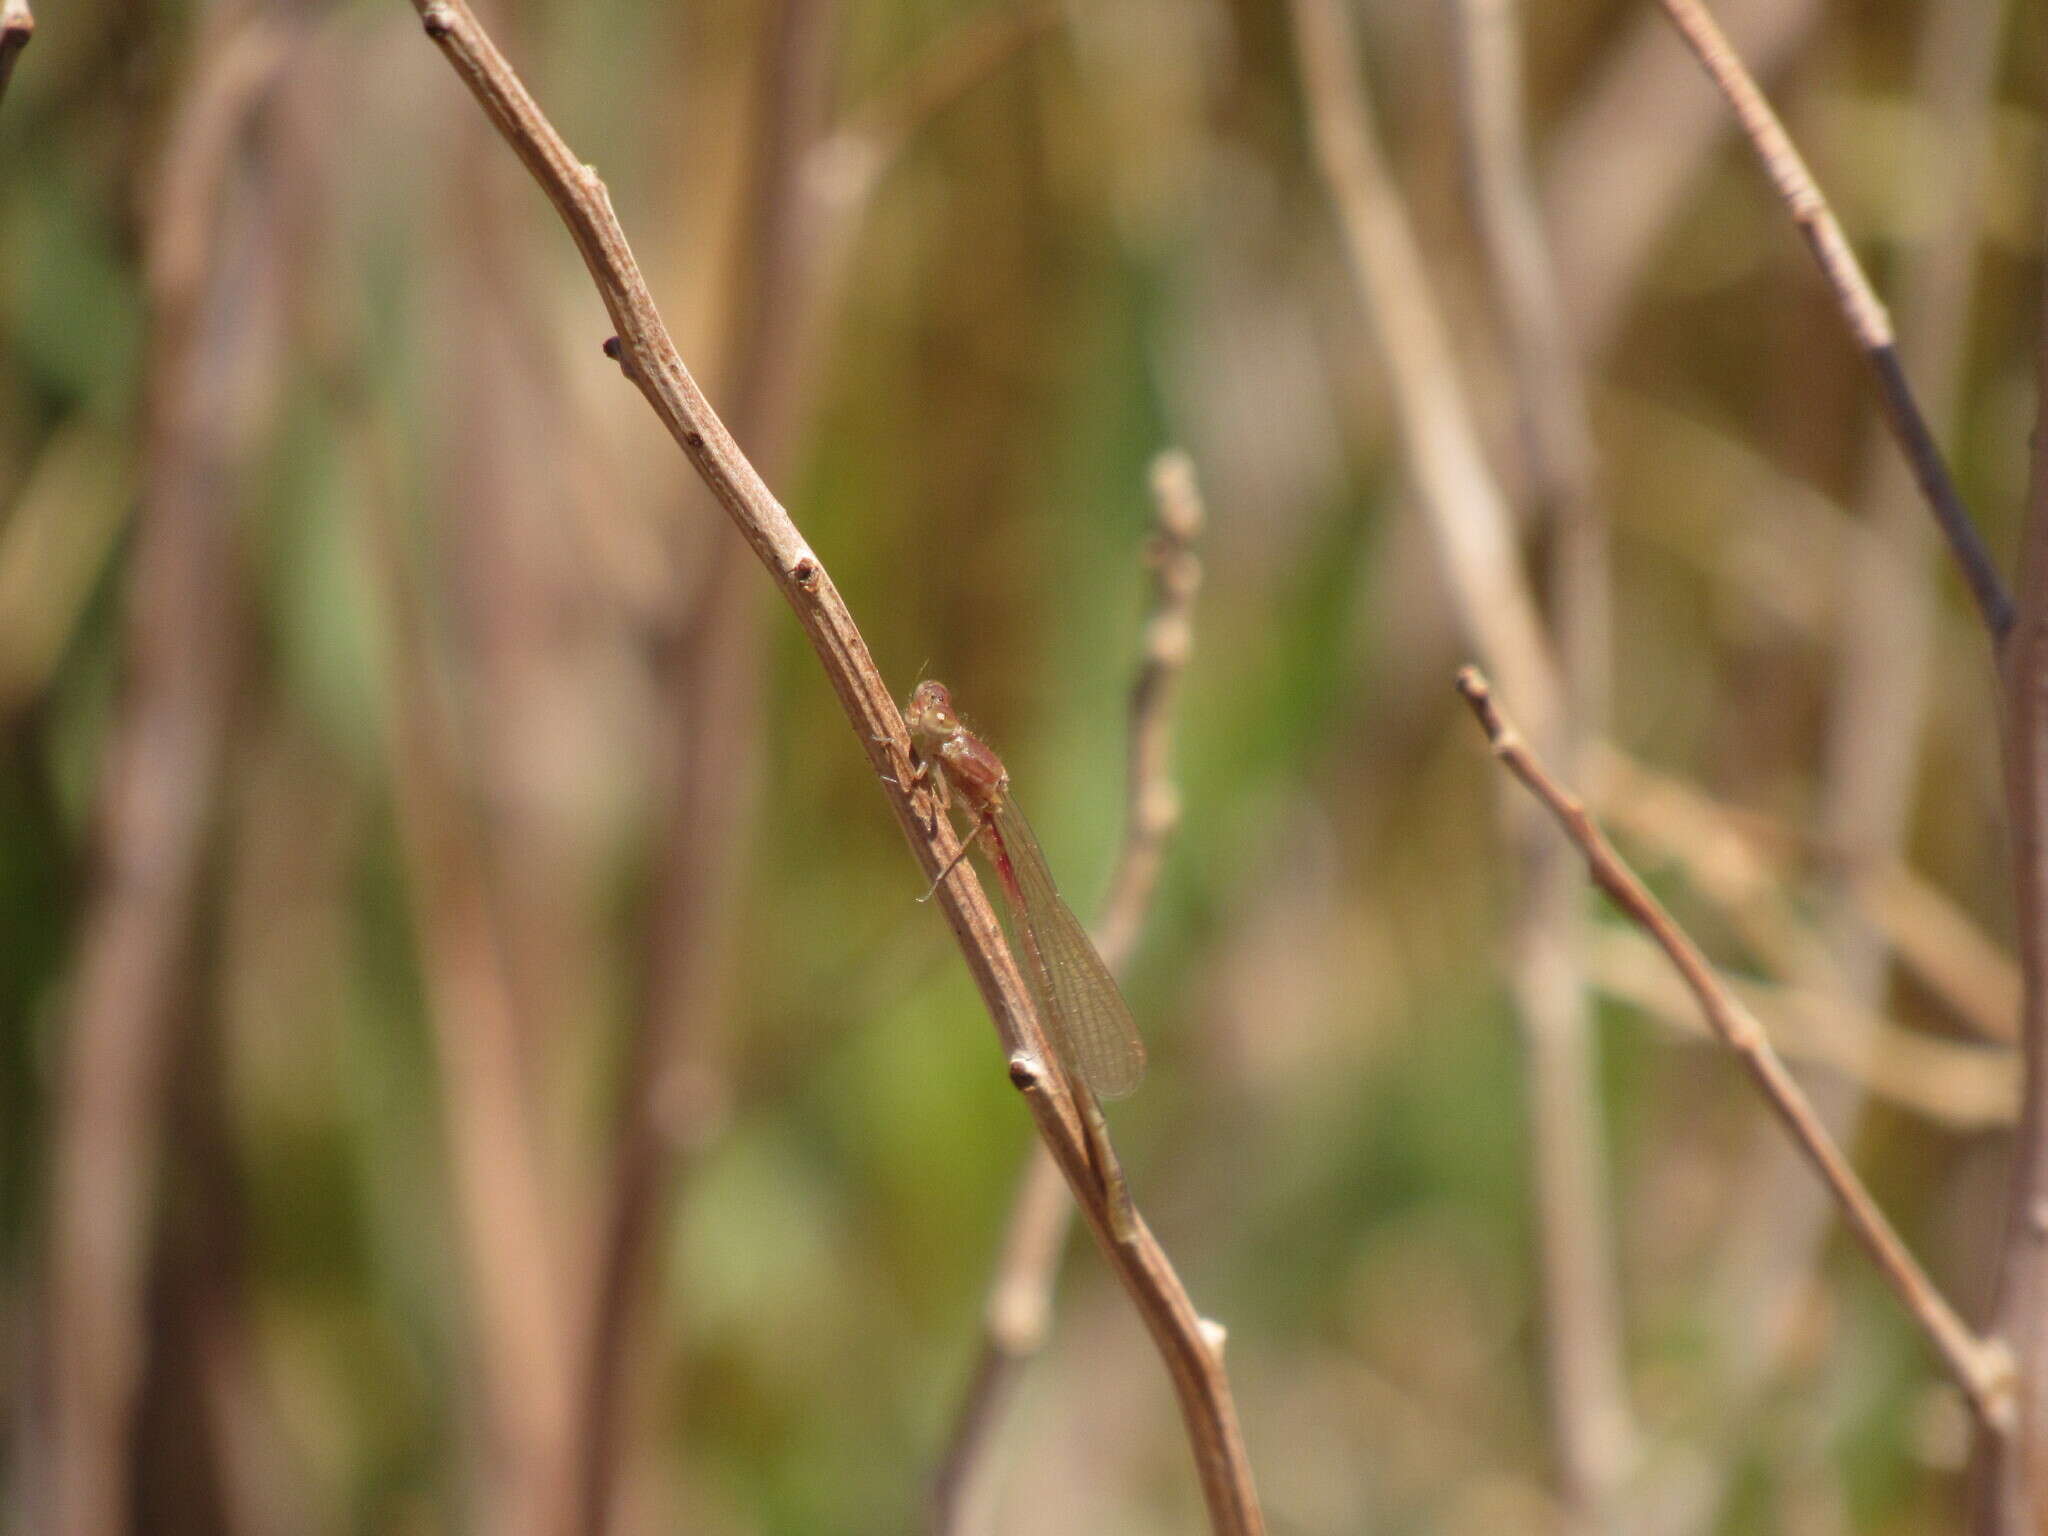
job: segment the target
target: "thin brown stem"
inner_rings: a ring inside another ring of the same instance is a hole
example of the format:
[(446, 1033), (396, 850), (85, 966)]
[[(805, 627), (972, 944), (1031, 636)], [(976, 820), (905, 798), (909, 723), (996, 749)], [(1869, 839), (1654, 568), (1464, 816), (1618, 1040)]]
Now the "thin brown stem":
[(2048, 1515), (2048, 325), (2037, 338), (2037, 412), (2033, 430), (2028, 504), (2018, 572), (2019, 616), (2003, 657), (2006, 713), (2005, 764), (2022, 992), (2020, 1034), (2023, 1074), (2020, 1120), (2004, 1235), (1998, 1263), (1995, 1323), (2013, 1348), (2018, 1374), (2018, 1425), (2010, 1443), (1987, 1446), (1981, 1531), (2003, 1536), (2039, 1531)]
[(1890, 320), (1812, 174), (1758, 86), (1700, 0), (1658, 0), (1728, 102), (1767, 175), (1810, 248), (1852, 335), (1877, 380), (1881, 409), (1944, 536), (1995, 646), (2001, 646), (2015, 619), (2012, 600), (1953, 481), (1933, 433), (1905, 375)]
[[(645, 1311), (640, 1296), (660, 1195), (675, 1182), (685, 1144), (711, 1134), (722, 1092), (722, 1042), (712, 1037), (722, 1009), (739, 852), (757, 770), (762, 611), (747, 572), (747, 547), (716, 528), (707, 567), (697, 579), (698, 602), (676, 637), (669, 717), (675, 767), (649, 922), (646, 996), (631, 1040), (622, 1127), (613, 1157), (579, 1374), (583, 1394), (578, 1461), (580, 1526), (593, 1536), (605, 1529), (621, 1456), (630, 1334)], [(1049, 5), (1017, 13), (993, 7), (956, 26), (894, 82), (826, 131), (837, 5), (795, 0), (775, 7), (758, 90), (755, 150), (720, 354), (732, 428), (767, 475), (779, 475), (796, 453), (860, 228), (886, 174), (919, 131), (1058, 19)]]
[(1502, 312), (1537, 518), (1553, 539), (1553, 621), (1575, 729), (1584, 736), (1599, 733), (1606, 715), (1608, 653), (1607, 522), (1600, 499), (1583, 367), (1568, 331), (1529, 166), (1516, 0), (1455, 0), (1460, 69), (1458, 92), (1475, 217), (1495, 299)]
[(1190, 459), (1172, 449), (1155, 457), (1151, 471), (1155, 527), (1146, 557), (1152, 573), (1151, 606), (1142, 632), (1140, 661), (1129, 697), (1125, 832), (1094, 933), (1098, 948), (1112, 971), (1122, 971), (1136, 945), (1155, 892), (1167, 844), (1181, 819), (1180, 797), (1170, 770), (1176, 696), (1192, 650), (1194, 606), (1204, 574), (1197, 548), (1207, 518)]
[(1987, 1428), (2001, 1432), (2013, 1414), (2013, 1362), (2005, 1344), (1978, 1337), (1964, 1324), (1904, 1244), (1775, 1051), (1755, 1016), (1722, 982), (1708, 960), (1610, 844), (1581, 801), (1552, 776), (1495, 702), (1490, 686), (1476, 668), (1461, 670), (1456, 684), (1485, 731), (1495, 756), (1546, 808), (1579, 851), (1596, 885), (1658, 945), (1684, 981), (1714, 1035), (1737, 1055), (1770, 1106), (1834, 1196), (1844, 1216)]
[(489, 1450), (479, 1491), (487, 1525), (520, 1536), (562, 1536), (569, 1508), (572, 1413), (560, 1252), (540, 1170), (533, 1104), (524, 1059), (530, 998), (521, 993), (511, 962), (503, 890), (481, 827), (474, 784), (465, 767), (430, 623), (432, 604), (412, 564), (405, 534), (405, 495), (399, 425), (371, 385), (358, 340), (369, 328), (351, 306), (323, 290), (318, 275), (335, 242), (324, 221), (333, 202), (324, 116), (285, 120), (276, 136), (284, 194), (280, 225), (294, 271), (293, 333), (337, 424), (357, 520), (351, 531), (381, 625), (381, 679), (389, 726), (383, 734), (402, 862), (438, 1071), (437, 1089), (468, 1326)]
[(4, 97), (19, 58), (33, 37), (36, 24), (27, 0), (0, 0), (0, 97)]
[[(1192, 648), (1194, 606), (1203, 576), (1196, 547), (1206, 519), (1192, 464), (1184, 453), (1171, 449), (1155, 457), (1152, 468), (1155, 528), (1147, 557), (1153, 571), (1153, 591), (1129, 706), (1125, 833), (1103, 910), (1093, 930), (1097, 948), (1113, 973), (1121, 974), (1137, 942), (1153, 897), (1167, 842), (1179, 822), (1179, 797), (1171, 776), (1172, 705)], [(936, 1536), (968, 1529), (981, 1467), (1016, 1376), (1045, 1340), (1057, 1267), (1064, 1250), (1073, 1206), (1061, 1197), (1058, 1168), (1036, 1144), (1021, 1175), (983, 1312), (982, 1335), (977, 1357), (934, 1475), (928, 1508), (929, 1530)]]
[[(1929, 554), (1934, 537), (1920, 492), (1884, 426), (1872, 422), (1865, 431), (1858, 519), (1848, 527), (1834, 671), (1815, 819), (1827, 853), (1809, 892), (1776, 891), (1772, 903), (1803, 935), (1773, 962), (1780, 976), (1800, 992), (1829, 998), (1850, 1017), (1883, 1009), (1892, 958), (1885, 934), (1871, 922), (1858, 888), (1860, 871), (1894, 859), (1909, 830), (1922, 761), (1940, 604)], [(1900, 252), (1892, 271), (1901, 349), (1914, 360), (1928, 419), (1946, 429), (1955, 421), (1979, 239), (1988, 128), (1986, 105), (1997, 71), (2006, 0), (1955, 0), (1926, 10), (1917, 44), (1914, 100), (1931, 155), (1912, 166), (1902, 193), (1928, 201), (1927, 238)], [(1731, 1447), (1746, 1440), (1761, 1398), (1781, 1376), (1788, 1322), (1810, 1291), (1832, 1225), (1826, 1195), (1796, 1173), (1796, 1154), (1771, 1127), (1759, 1125), (1744, 1153), (1737, 1186), (1758, 1191), (1723, 1243), (1714, 1286), (1721, 1390), (1715, 1414)], [(1853, 1140), (1867, 1089), (1905, 1058), (1881, 1029), (1839, 1034), (1842, 1062), (1812, 1084), (1815, 1105), (1839, 1140)], [(1724, 1505), (1736, 1484), (1735, 1451), (1705, 1452), (1722, 1473)], [(2009, 1038), (2017, 1007), (2000, 1020)]]
[[(596, 172), (575, 158), (461, 0), (414, 0), (426, 31), (549, 196), (582, 255), (615, 329), (617, 359), (719, 500), (783, 594), (811, 643), (926, 879), (934, 877), (955, 851), (956, 839), (914, 777), (904, 723), (850, 613), (825, 569), (706, 400), (674, 346)], [(971, 870), (962, 867), (937, 896), (991, 1015), (1015, 1082), (1111, 1264), (1153, 1336), (1176, 1391), (1215, 1532), (1260, 1533), (1264, 1526), (1219, 1347), (1142, 1218), (1133, 1242), (1112, 1241), (1107, 1208), (1072, 1099), (1041, 1065), (1047, 1055), (1040, 1027), (995, 915)]]

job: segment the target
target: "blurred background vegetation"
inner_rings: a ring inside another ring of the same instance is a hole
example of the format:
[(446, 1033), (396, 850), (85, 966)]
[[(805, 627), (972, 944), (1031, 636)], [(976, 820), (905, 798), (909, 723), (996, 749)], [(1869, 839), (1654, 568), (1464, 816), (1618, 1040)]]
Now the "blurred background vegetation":
[[(518, 1530), (520, 1459), (588, 1413), (573, 1361), (629, 1170), (642, 1230), (622, 1307), (612, 1529), (736, 1533), (911, 1529), (972, 1360), (984, 1291), (1029, 1132), (974, 991), (797, 628), (602, 345), (609, 325), (557, 219), (398, 0), (298, 5), (77, 2), (48, 8), (0, 109), (0, 1409), (9, 1528), (39, 1531), (67, 1475), (96, 1482), (109, 1532)], [(1127, 694), (1145, 609), (1151, 456), (1185, 447), (1210, 511), (1174, 760), (1184, 813), (1127, 987), (1154, 1065), (1114, 1123), (1138, 1199), (1203, 1311), (1226, 1324), (1237, 1403), (1274, 1531), (1566, 1531), (1584, 1512), (1554, 1449), (1524, 1055), (1507, 977), (1523, 878), (1496, 771), (1448, 684), (1466, 654), (1305, 124), (1288, 12), (1243, 0), (1114, 0), (1034, 12), (1005, 0), (492, 1), (482, 15), (573, 147), (601, 171), (683, 353), (832, 572), (897, 693), (935, 674), (1001, 752), (1076, 907), (1092, 911), (1121, 835)], [(1783, 212), (1653, 6), (1523, 5), (1533, 149), (1612, 527), (1610, 744), (1578, 767), (1630, 854), (1759, 1004), (1916, 1248), (1970, 1316), (1983, 1315), (2013, 1100), (2002, 819), (1985, 641), (1879, 434), (1868, 378)], [(1823, 1533), (1952, 1529), (1963, 1506), (1964, 1409), (1860, 1254), (1799, 1215), (1808, 1180), (1745, 1085), (1604, 915), (1587, 930), (1598, 1114), (1624, 1365), (1627, 1529)], [(1906, 359), (1994, 551), (2014, 546), (2033, 408), (2044, 20), (2030, 6), (1748, 0), (1725, 11), (1900, 319)], [(1203, 1519), (1171, 1393), (1142, 1328), (1092, 1249), (1075, 1246), (1049, 1341), (999, 1425), (977, 1500), (1000, 1532), (1188, 1531)], [(1360, 4), (1360, 61), (1496, 473), (1519, 508), (1533, 500), (1508, 346), (1467, 201), (1451, 6)], [(1896, 764), (1875, 818), (1847, 812), (1872, 751)], [(1858, 627), (1859, 590), (1902, 573), (1907, 600)], [(98, 1422), (118, 1459), (65, 1471)]]

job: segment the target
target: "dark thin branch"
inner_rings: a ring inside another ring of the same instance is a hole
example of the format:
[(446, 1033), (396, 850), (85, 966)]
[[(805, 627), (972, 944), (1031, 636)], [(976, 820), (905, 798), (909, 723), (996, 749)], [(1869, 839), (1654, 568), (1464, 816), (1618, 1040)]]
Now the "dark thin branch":
[(1687, 986), (1712, 1032), (1734, 1053), (1838, 1202), (1849, 1225), (1923, 1331), (1985, 1427), (2002, 1432), (2014, 1413), (2012, 1355), (2001, 1342), (1978, 1337), (1964, 1324), (1904, 1244), (1775, 1051), (1758, 1020), (1722, 982), (1709, 961), (1611, 845), (1579, 799), (1555, 780), (1495, 702), (1490, 687), (1476, 668), (1461, 670), (1456, 684), (1485, 731), (1495, 756), (1546, 808), (1580, 852), (1596, 885), (1661, 948)]
[[(1859, 888), (1864, 872), (1897, 860), (1923, 780), (1940, 609), (1935, 525), (1887, 423), (1872, 420), (1860, 428), (1860, 479), (1832, 615), (1837, 626), (1815, 821), (1827, 851), (1796, 898), (1790, 888), (1764, 904), (1798, 916), (1799, 937), (1767, 960), (1791, 993), (1841, 1011), (1836, 1068), (1812, 1081), (1814, 1103), (1839, 1141), (1854, 1144), (1867, 1095), (1891, 1077), (1938, 1094), (1945, 1079), (1881, 1022), (1895, 956)], [(1953, 427), (1964, 372), (1991, 125), (1986, 106), (1997, 76), (2008, 0), (1949, 0), (1920, 14), (1911, 102), (1927, 153), (1899, 166), (1900, 193), (1925, 210), (1925, 234), (1897, 249), (1887, 275), (1900, 351), (1914, 360), (1920, 403), (1944, 434)], [(1712, 1280), (1718, 1386), (1713, 1443), (1698, 1446), (1700, 1461), (1715, 1468), (1723, 1507), (1742, 1485), (1738, 1445), (1750, 1444), (1759, 1404), (1784, 1388), (1787, 1367), (1820, 1392), (1819, 1373), (1786, 1356), (1787, 1321), (1810, 1295), (1834, 1225), (1827, 1195), (1799, 1173), (1795, 1151), (1772, 1126), (1758, 1124), (1740, 1155), (1736, 1187), (1758, 1191), (1721, 1242)], [(2006, 1088), (1987, 1102), (2009, 1111), (2017, 1104), (2017, 1062), (1999, 1074)], [(2018, 1014), (2016, 988), (1996, 1021), (2010, 1039)], [(1792, 1022), (1796, 1005), (1774, 1016)]]
[[(414, 0), (426, 31), (551, 199), (583, 257), (618, 335), (622, 367), (704, 478), (782, 592), (812, 645), (927, 881), (934, 880), (957, 852), (957, 838), (914, 778), (902, 716), (827, 572), (702, 394), (672, 342), (596, 173), (574, 157), (461, 0)], [(1109, 1211), (1075, 1105), (1056, 1072), (1047, 1073), (1043, 1035), (991, 907), (977, 880), (963, 867), (942, 885), (937, 898), (990, 1011), (1013, 1077), (1109, 1260), (1155, 1340), (1178, 1396), (1214, 1532), (1262, 1533), (1264, 1524), (1214, 1329), (1196, 1313), (1162, 1249), (1140, 1219), (1135, 1237), (1122, 1243), (1111, 1237)]]
[(1953, 481), (1941, 451), (1906, 378), (1887, 311), (1874, 292), (1832, 210), (1768, 101), (1699, 0), (1658, 0), (1727, 100), (1773, 185), (1810, 248), (1852, 334), (1877, 379), (1881, 409), (1944, 536), (1995, 647), (2002, 647), (2015, 619), (2012, 600)]

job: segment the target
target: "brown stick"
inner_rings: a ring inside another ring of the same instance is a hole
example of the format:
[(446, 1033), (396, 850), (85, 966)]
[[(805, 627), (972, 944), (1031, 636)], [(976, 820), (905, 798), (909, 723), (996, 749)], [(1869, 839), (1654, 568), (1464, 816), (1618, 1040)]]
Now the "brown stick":
[[(1859, 517), (1849, 525), (1815, 825), (1827, 854), (1801, 901), (1785, 890), (1771, 903), (1805, 932), (1803, 942), (1780, 946), (1773, 968), (1799, 991), (1828, 999), (1850, 1018), (1882, 1009), (1893, 958), (1884, 935), (1871, 924), (1857, 883), (1860, 872), (1892, 859), (1907, 836), (1922, 763), (1940, 602), (1930, 550), (1936, 538), (1922, 496), (1885, 425), (1871, 421), (1863, 432)], [(1924, 119), (1930, 156), (1912, 167), (1911, 196), (1928, 200), (1927, 237), (1899, 252), (1887, 278), (1896, 299), (1899, 348), (1913, 359), (1927, 416), (1946, 433), (1955, 422), (1978, 249), (1989, 129), (1985, 106), (1996, 77), (2007, 0), (1955, 0), (1925, 9), (1916, 46), (1914, 105)], [(1718, 1470), (1724, 1504), (1738, 1481), (1737, 1465), (1764, 1393), (1783, 1386), (1785, 1322), (1809, 1294), (1827, 1247), (1831, 1212), (1825, 1193), (1797, 1174), (1797, 1154), (1771, 1126), (1757, 1125), (1740, 1157), (1735, 1187), (1755, 1191), (1725, 1237), (1711, 1286), (1721, 1392), (1714, 1416), (1724, 1438), (1719, 1447), (1701, 1447), (1702, 1461)], [(1853, 1145), (1867, 1087), (1903, 1060), (1881, 1031), (1840, 1032), (1843, 1062), (1811, 1085), (1815, 1106), (1837, 1139)], [(2018, 1016), (2015, 1005), (1999, 1021), (2009, 1034)]]
[[(914, 777), (902, 718), (831, 578), (703, 396), (677, 352), (595, 171), (576, 160), (461, 0), (414, 0), (425, 29), (553, 202), (582, 255), (614, 325), (616, 357), (727, 511), (790, 604), (820, 660), (926, 878), (934, 878), (956, 849), (953, 834)], [(1158, 1244), (1140, 1219), (1136, 1241), (1120, 1244), (1109, 1240), (1108, 1214), (1072, 1101), (1041, 1064), (1048, 1055), (1026, 992), (990, 905), (970, 869), (961, 869), (937, 895), (995, 1024), (1016, 1083), (1115, 1270), (1154, 1337), (1176, 1389), (1215, 1532), (1257, 1533), (1265, 1529), (1220, 1353)]]
[[(758, 683), (764, 614), (748, 575), (746, 546), (716, 527), (699, 603), (678, 640), (670, 726), (677, 778), (660, 853), (646, 950), (646, 1000), (630, 1041), (623, 1124), (614, 1151), (578, 1378), (584, 1398), (579, 1423), (579, 1521), (590, 1536), (604, 1528), (624, 1439), (624, 1382), (659, 1196), (676, 1178), (684, 1141), (712, 1134), (706, 1115), (677, 1108), (722, 1104), (721, 1042), (708, 1037), (721, 1014), (734, 876), (758, 755)], [(720, 354), (733, 430), (770, 477), (782, 470), (801, 439), (819, 368), (864, 217), (881, 182), (917, 131), (1058, 19), (1049, 5), (1019, 14), (993, 6), (956, 26), (891, 84), (825, 132), (835, 6), (806, 1), (777, 7), (763, 69), (748, 208)]]
[[(1131, 690), (1125, 832), (1105, 905), (1092, 934), (1107, 966), (1119, 976), (1131, 956), (1156, 887), (1166, 844), (1179, 820), (1179, 799), (1169, 771), (1174, 698), (1191, 650), (1193, 606), (1203, 572), (1195, 547), (1206, 519), (1191, 463), (1178, 449), (1157, 455), (1151, 468), (1156, 528), (1148, 555), (1153, 571), (1152, 608), (1144, 627), (1140, 665)], [(1058, 1166), (1035, 1144), (1020, 1178), (984, 1307), (980, 1348), (934, 1475), (928, 1506), (928, 1529), (936, 1536), (967, 1529), (982, 1463), (1016, 1376), (1045, 1342), (1057, 1267), (1065, 1247), (1073, 1205), (1062, 1197)]]
[(1178, 826), (1181, 810), (1170, 762), (1177, 694), (1193, 645), (1193, 613), (1204, 573), (1197, 549), (1207, 517), (1190, 459), (1177, 449), (1156, 456), (1151, 469), (1155, 529), (1146, 557), (1153, 575), (1151, 605), (1141, 639), (1141, 658), (1129, 697), (1125, 833), (1094, 934), (1098, 949), (1113, 972), (1126, 966), (1151, 907), (1167, 843)]
[(1960, 496), (1902, 367), (1887, 311), (1875, 293), (1817, 183), (1761, 91), (1699, 0), (1658, 1), (1726, 98), (1765, 171), (1810, 248), (1851, 332), (1877, 380), (1881, 409), (1944, 536), (1995, 646), (2001, 646), (2014, 621), (2013, 602)]
[(2003, 1343), (1978, 1337), (1967, 1328), (1905, 1246), (1776, 1053), (1753, 1014), (1725, 987), (1703, 954), (1612, 847), (1580, 801), (1553, 778), (1495, 702), (1490, 687), (1476, 668), (1461, 670), (1456, 684), (1485, 730), (1494, 754), (1549, 812), (1579, 850), (1596, 885), (1658, 944), (1685, 982), (1713, 1033), (1737, 1055), (1769, 1104), (1833, 1194), (1848, 1223), (1922, 1329), (1984, 1426), (2001, 1433), (2013, 1414), (2013, 1358)]
[(2018, 573), (2019, 615), (2003, 656), (2006, 711), (2005, 763), (2023, 999), (2020, 1033), (2023, 1073), (2020, 1124), (1997, 1280), (1995, 1324), (2013, 1348), (2018, 1374), (2018, 1425), (2010, 1443), (1989, 1445), (1980, 1531), (2006, 1536), (2039, 1531), (2048, 1515), (2048, 326), (2037, 337), (2037, 413), (2033, 431), (2028, 505)]
[(35, 22), (27, 0), (0, 0), (0, 97), (4, 97), (19, 57), (33, 37)]

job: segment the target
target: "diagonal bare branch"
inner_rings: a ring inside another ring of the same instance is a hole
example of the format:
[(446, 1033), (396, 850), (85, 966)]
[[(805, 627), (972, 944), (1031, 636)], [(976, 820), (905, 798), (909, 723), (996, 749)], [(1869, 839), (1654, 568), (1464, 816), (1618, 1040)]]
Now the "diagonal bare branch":
[[(714, 493), (782, 592), (810, 641), (927, 879), (935, 879), (957, 851), (956, 838), (913, 777), (903, 720), (847, 608), (822, 564), (709, 404), (676, 350), (595, 170), (577, 160), (461, 0), (414, 0), (424, 28), (555, 205), (583, 257), (617, 332), (610, 350)], [(1197, 1314), (1163, 1250), (1140, 1219), (1134, 1236), (1120, 1243), (1111, 1235), (1109, 1210), (1076, 1108), (1058, 1073), (1043, 1068), (1048, 1053), (1023, 985), (981, 885), (964, 869), (942, 885), (938, 899), (990, 1011), (1016, 1083), (1116, 1273), (1154, 1338), (1176, 1390), (1212, 1524), (1218, 1535), (1263, 1532), (1263, 1521), (1215, 1329)]]
[(1550, 773), (1496, 703), (1487, 681), (1476, 668), (1466, 667), (1456, 684), (1482, 725), (1496, 758), (1540, 801), (1579, 850), (1596, 885), (1658, 944), (1690, 990), (1710, 1029), (1737, 1057), (1832, 1193), (1851, 1228), (1926, 1335), (1983, 1424), (2002, 1433), (2013, 1413), (2012, 1355), (2003, 1343), (1978, 1337), (1962, 1321), (1908, 1249), (1828, 1131), (1749, 1009), (1725, 986), (1706, 957), (1614, 849), (1581, 802)]

